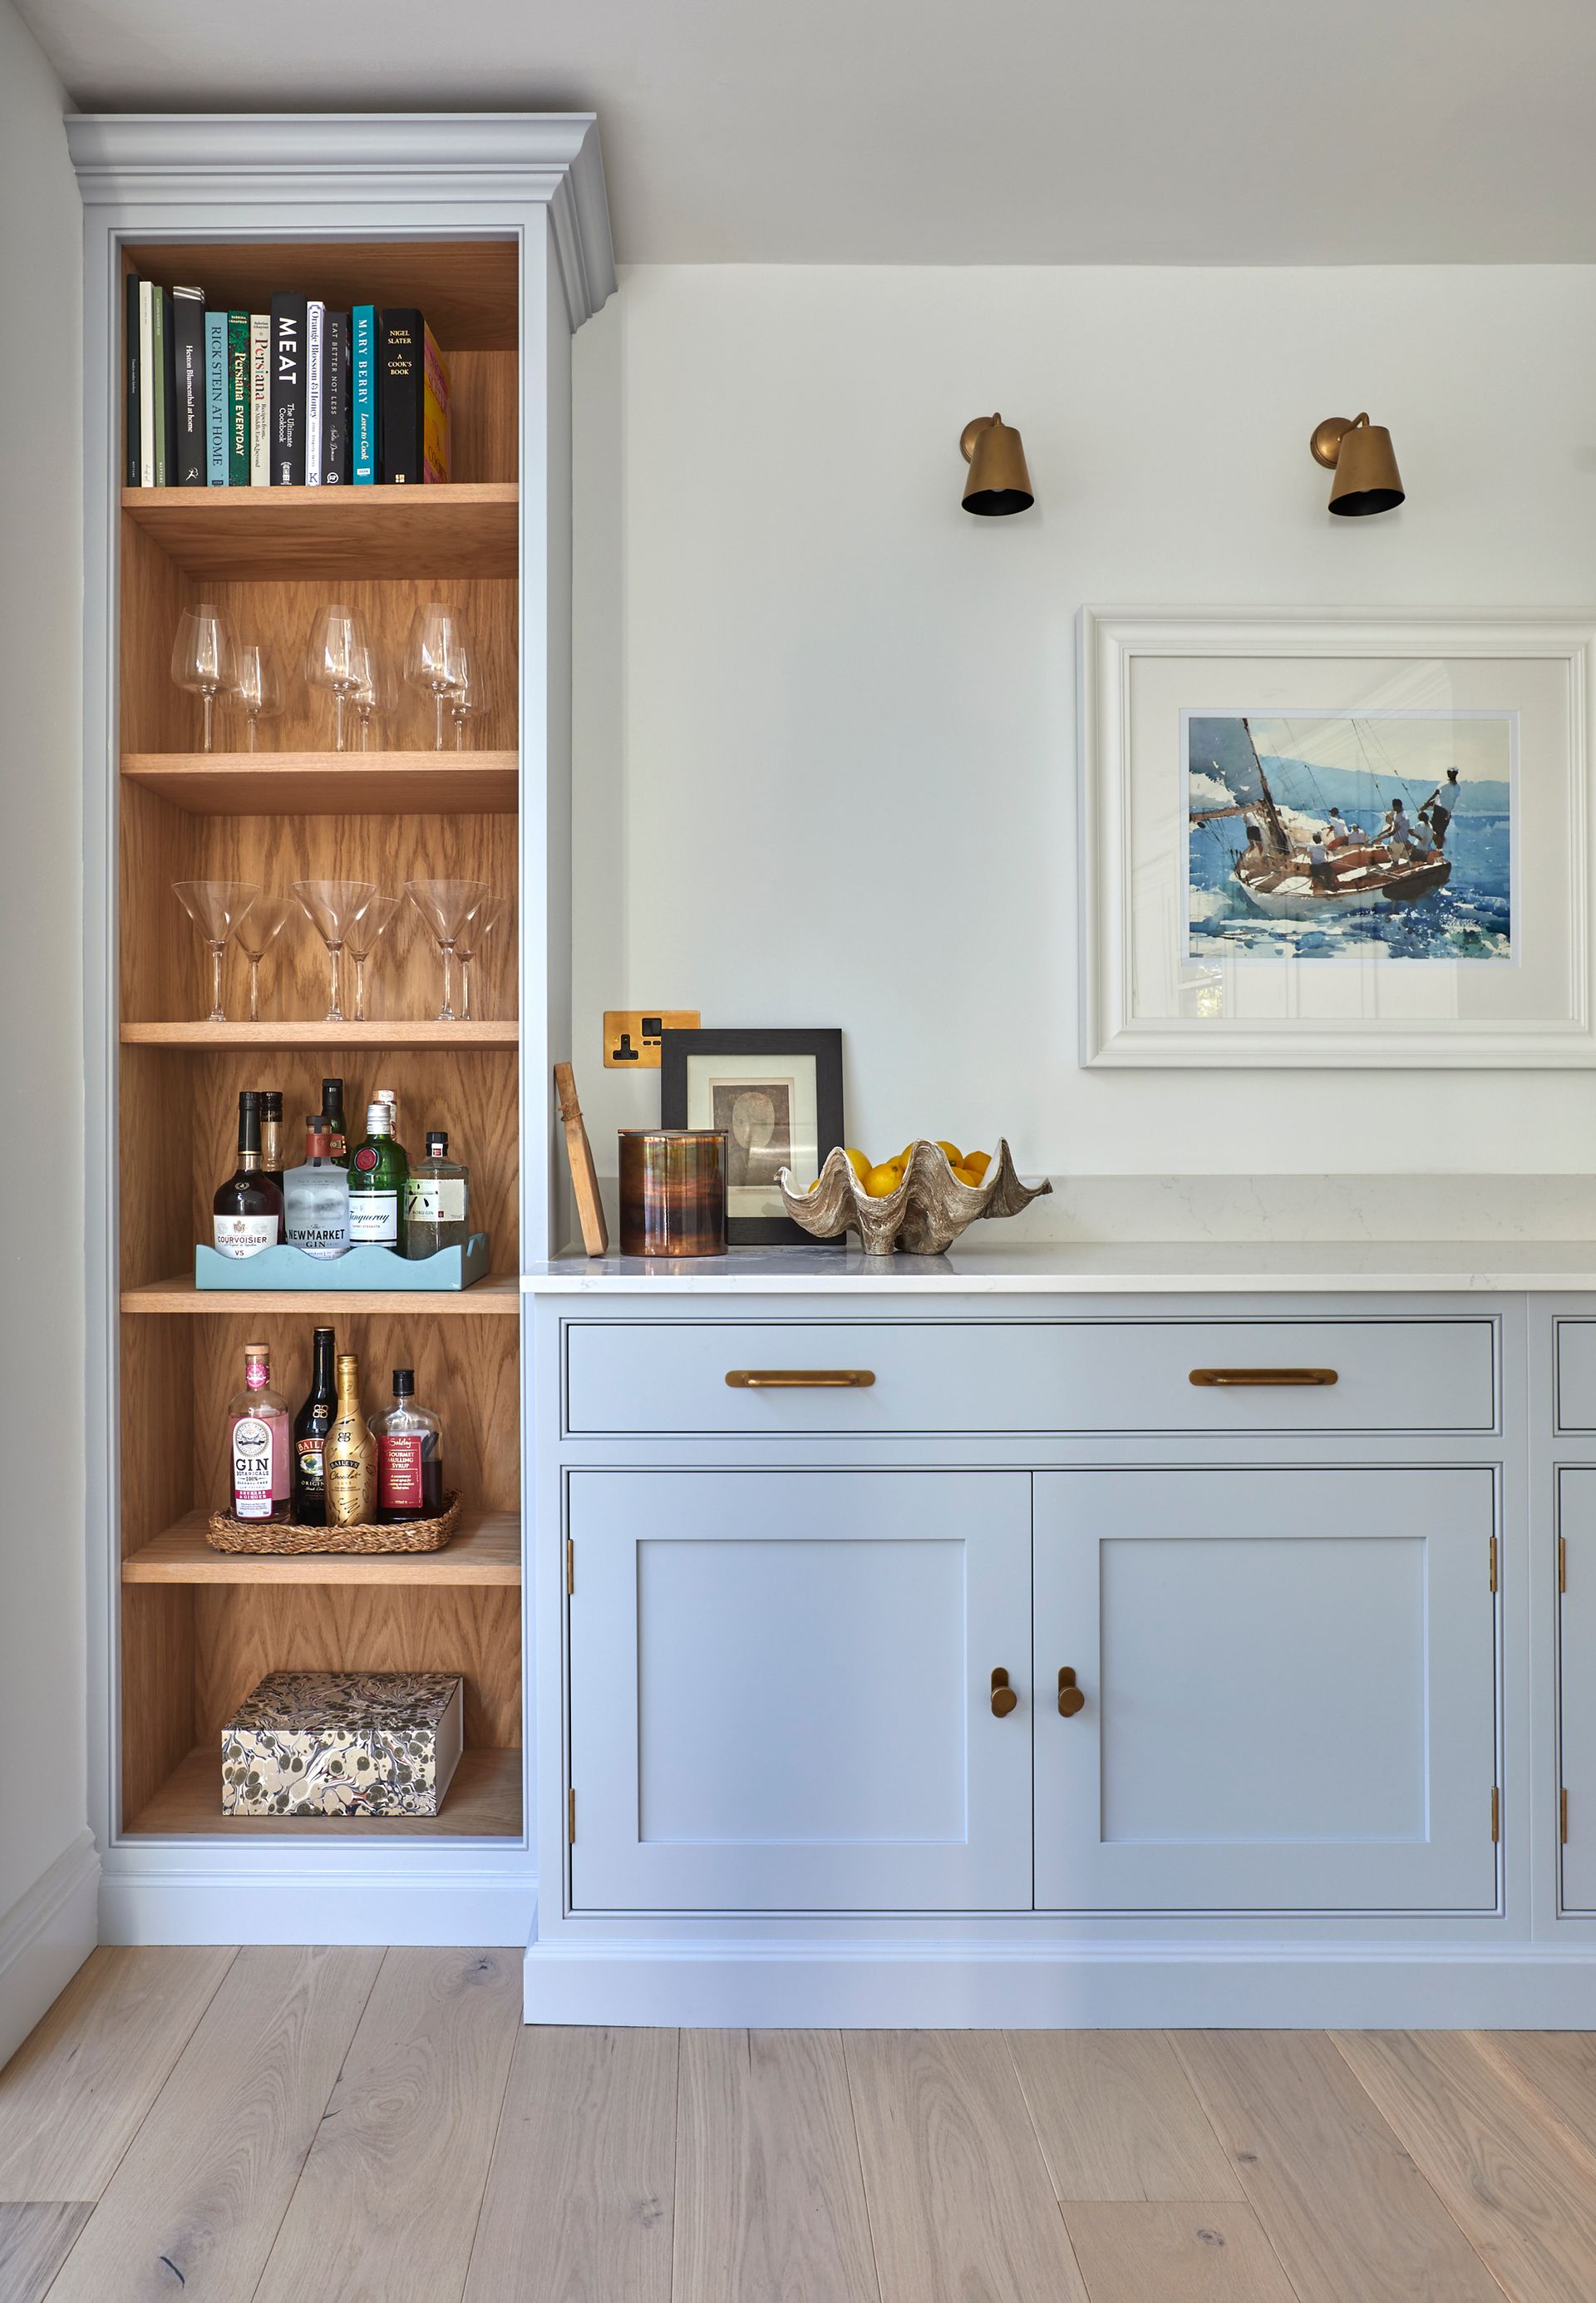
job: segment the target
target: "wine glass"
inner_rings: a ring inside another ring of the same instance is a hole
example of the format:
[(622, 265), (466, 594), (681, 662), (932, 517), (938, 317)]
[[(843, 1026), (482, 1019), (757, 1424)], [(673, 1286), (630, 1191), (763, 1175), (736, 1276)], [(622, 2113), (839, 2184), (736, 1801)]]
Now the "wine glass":
[(236, 685), (234, 641), (228, 617), (214, 604), (202, 603), (182, 611), (172, 650), (170, 672), (175, 684), (201, 696), (203, 706), (202, 749), (207, 753), (213, 749), (214, 706), (217, 694)]
[(449, 691), (449, 707), (454, 727), (456, 749), (463, 749), (466, 721), (480, 714), (486, 707), (489, 699), (485, 677), (479, 653), (472, 646), (462, 651), (461, 678), (458, 685)]
[(296, 908), (293, 898), (265, 891), (256, 894), (233, 924), (232, 936), (248, 962), (249, 1021), (259, 1021), (258, 991), (259, 963), (290, 918), (295, 915)]
[(369, 648), (360, 616), (343, 603), (333, 603), (320, 611), (313, 620), (306, 657), (306, 677), (311, 685), (331, 689), (334, 701), (336, 751), (346, 751), (346, 707), (360, 686)]
[(330, 1007), (324, 1020), (330, 1024), (346, 1021), (340, 1004), (340, 957), (350, 932), (378, 892), (375, 883), (360, 881), (315, 880), (291, 882), (293, 892), (327, 948), (330, 964)]
[(406, 892), (434, 937), (442, 964), (443, 1000), (436, 1020), (449, 1022), (458, 1021), (451, 1004), (451, 963), (459, 934), (491, 892), (486, 882), (467, 879), (407, 881)]
[(399, 898), (378, 892), (349, 924), (344, 944), (355, 964), (354, 1020), (365, 1021), (364, 1003), (364, 974), (365, 964), (399, 907)]
[(471, 964), (487, 937), (504, 918), (509, 907), (508, 898), (491, 896), (469, 916), (456, 939), (455, 952), (460, 963), (462, 996), (461, 1020), (471, 1021)]
[(471, 641), (465, 618), (458, 610), (435, 601), (416, 608), (406, 649), (405, 678), (410, 685), (433, 696), (435, 721), (434, 749), (444, 749), (444, 711), (449, 694), (462, 683)]
[(243, 642), (238, 648), (232, 687), (247, 721), (247, 749), (252, 753), (257, 749), (257, 722), (276, 716), (281, 708), (281, 689), (275, 659), (270, 647), (259, 642)]
[(365, 752), (372, 747), (373, 721), (391, 718), (396, 704), (396, 688), (390, 665), (382, 650), (368, 638), (361, 651), (359, 680), (353, 693), (353, 701), (361, 727), (360, 747)]
[(173, 891), (208, 944), (212, 958), (212, 1009), (206, 1020), (214, 1024), (226, 1022), (223, 1001), (223, 961), (229, 936), (236, 924), (260, 892), (258, 883), (204, 881), (187, 881), (172, 883)]

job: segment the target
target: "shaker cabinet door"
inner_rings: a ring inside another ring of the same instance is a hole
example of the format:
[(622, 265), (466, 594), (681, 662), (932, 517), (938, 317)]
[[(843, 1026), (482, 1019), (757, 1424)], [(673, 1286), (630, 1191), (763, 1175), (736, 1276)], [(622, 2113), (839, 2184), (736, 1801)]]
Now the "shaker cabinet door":
[[(1009, 1910), (1030, 1906), (1030, 1480), (1024, 1472), (581, 1472), (570, 1475), (569, 1706), (572, 1906), (585, 1910), (768, 1911)], [(993, 1709), (993, 1670), (1006, 1672), (1015, 1701)]]
[(1563, 1466), (1558, 1473), (1558, 1525), (1559, 1540), (1558, 1669), (1560, 1783), (1561, 1908), (1571, 1914), (1596, 1913), (1596, 1466)]
[[(1495, 1599), (1491, 1590), (1494, 1490), (1489, 1469), (1338, 1469), (1084, 1472), (1039, 1475), (1035, 1484), (1037, 1905), (1060, 1911), (1479, 1911), (1495, 1907)], [(1066, 1717), (1060, 1711), (1059, 1671), (1073, 1672)]]

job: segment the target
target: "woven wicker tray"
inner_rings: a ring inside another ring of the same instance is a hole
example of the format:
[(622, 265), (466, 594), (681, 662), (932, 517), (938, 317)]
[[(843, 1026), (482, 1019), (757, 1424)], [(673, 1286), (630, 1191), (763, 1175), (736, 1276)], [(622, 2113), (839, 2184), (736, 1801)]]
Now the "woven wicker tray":
[(460, 1496), (452, 1492), (446, 1497), (442, 1511), (435, 1516), (391, 1524), (364, 1523), (319, 1527), (291, 1523), (263, 1523), (240, 1521), (225, 1512), (212, 1512), (206, 1531), (207, 1544), (223, 1553), (258, 1555), (416, 1553), (440, 1549), (449, 1542), (460, 1513)]

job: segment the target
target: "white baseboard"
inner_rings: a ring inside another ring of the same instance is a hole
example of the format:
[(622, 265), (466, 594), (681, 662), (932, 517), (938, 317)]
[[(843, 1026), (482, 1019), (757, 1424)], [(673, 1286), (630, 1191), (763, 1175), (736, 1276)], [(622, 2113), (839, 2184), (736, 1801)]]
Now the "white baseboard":
[(0, 1921), (0, 2065), (8, 2060), (64, 1987), (97, 1944), (97, 1898), (100, 1865), (91, 1833), (86, 1826)]
[(535, 1921), (536, 1884), (529, 1879), (466, 1874), (427, 1879), (411, 1871), (329, 1878), (324, 1869), (309, 1868), (298, 1874), (240, 1873), (236, 1868), (166, 1868), (155, 1874), (120, 1867), (113, 1853), (107, 1861), (99, 1893), (100, 1940), (118, 1944), (314, 1944), (520, 1948), (526, 1944)]
[(530, 2023), (623, 2026), (893, 2028), (1439, 2028), (1596, 2029), (1596, 1948), (1519, 1944), (1501, 1950), (1429, 1945), (1076, 1946), (1026, 1949), (891, 1945), (642, 1945), (621, 1947), (533, 1943), (525, 1960), (525, 2018)]

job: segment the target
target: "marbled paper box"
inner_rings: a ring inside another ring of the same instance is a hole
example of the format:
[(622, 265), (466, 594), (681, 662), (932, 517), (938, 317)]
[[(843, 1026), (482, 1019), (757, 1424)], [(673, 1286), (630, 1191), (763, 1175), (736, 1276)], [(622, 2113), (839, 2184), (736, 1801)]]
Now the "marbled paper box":
[(222, 1731), (222, 1812), (238, 1816), (402, 1817), (436, 1815), (462, 1751), (463, 1681), (456, 1675), (432, 1673), (284, 1672), (263, 1678)]

